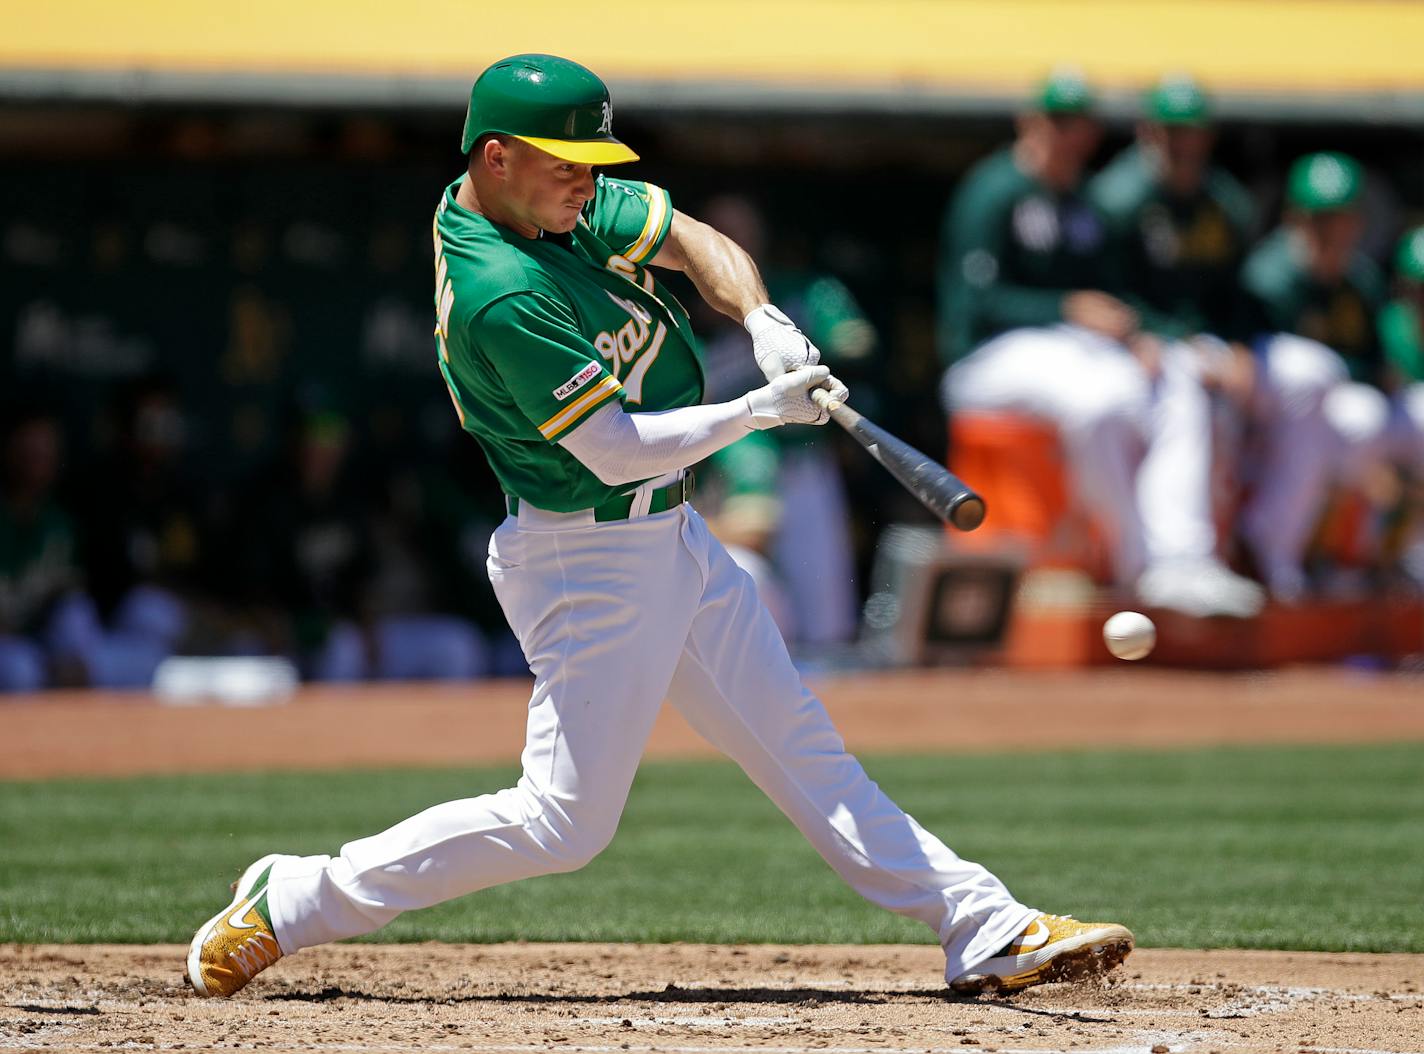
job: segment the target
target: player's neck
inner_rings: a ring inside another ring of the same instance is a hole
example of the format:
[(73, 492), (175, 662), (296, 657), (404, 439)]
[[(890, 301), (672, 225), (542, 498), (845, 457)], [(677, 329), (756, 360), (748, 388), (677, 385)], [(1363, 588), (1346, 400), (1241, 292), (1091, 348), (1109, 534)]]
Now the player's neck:
[(491, 194), (482, 199), (475, 186), (473, 176), (468, 174), (457, 189), (456, 204), (467, 210), (484, 216), (492, 222), (504, 227), (525, 238), (534, 239), (539, 237), (540, 232), (538, 227), (518, 220), (507, 214), (498, 207), (497, 199)]
[(1015, 165), (1021, 172), (1038, 181), (1054, 192), (1067, 193), (1077, 186), (1079, 167), (1053, 154), (1045, 144), (1028, 137), (1017, 140), (1013, 148), (1013, 157)]

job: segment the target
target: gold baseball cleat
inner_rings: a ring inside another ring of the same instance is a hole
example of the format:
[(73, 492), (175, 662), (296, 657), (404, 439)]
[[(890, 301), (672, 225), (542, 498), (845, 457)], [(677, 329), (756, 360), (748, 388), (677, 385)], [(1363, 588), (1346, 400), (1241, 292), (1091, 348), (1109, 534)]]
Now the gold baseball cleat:
[(1119, 965), (1134, 948), (1134, 935), (1123, 926), (1113, 923), (1084, 923), (1067, 916), (1039, 914), (1028, 927), (995, 956), (978, 964), (949, 982), (955, 993), (970, 995), (991, 992), (1013, 992), (1042, 983), (1077, 980), (1102, 975)]
[(234, 897), (231, 903), (198, 930), (190, 946), (187, 962), (187, 978), (199, 996), (231, 996), (243, 988), (252, 978), (282, 957), (283, 953), (275, 936), (267, 903), (268, 877), (278, 854), (271, 854), (262, 858), (250, 866), (233, 886)]

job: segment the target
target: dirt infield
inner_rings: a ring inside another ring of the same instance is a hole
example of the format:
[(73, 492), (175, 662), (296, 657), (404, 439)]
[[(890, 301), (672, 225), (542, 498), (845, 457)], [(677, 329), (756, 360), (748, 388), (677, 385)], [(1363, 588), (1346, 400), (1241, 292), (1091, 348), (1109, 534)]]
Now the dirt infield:
[(233, 1002), (198, 1000), (179, 980), (183, 947), (0, 947), (0, 1050), (213, 1049), (476, 1052), (585, 1051), (600, 1054), (842, 1054), (1065, 1050), (1119, 1054), (1176, 1051), (1404, 1052), (1424, 1050), (1424, 956), (1138, 950), (1109, 983), (1045, 986), (1010, 998), (961, 1000), (945, 994), (938, 949), (922, 946), (811, 947), (662, 945), (337, 946), (303, 953), (276, 965)]
[[(1205, 674), (1126, 667), (1111, 670), (1048, 674), (987, 670), (948, 670), (869, 674), (812, 680), (850, 748), (858, 752), (935, 752), (1186, 745), (1424, 741), (1424, 677), (1369, 674), (1326, 668), (1254, 674)], [(525, 680), (460, 685), (373, 685), (305, 688), (291, 703), (256, 710), (216, 706), (178, 707), (159, 705), (150, 695), (57, 694), (0, 700), (0, 778), (128, 775), (163, 772), (516, 762), (522, 745), (529, 688)], [(670, 707), (665, 707), (648, 744), (649, 757), (707, 756), (713, 752)], [(213, 750), (214, 742), (254, 743), (253, 749)]]
[[(1046, 986), (1009, 999), (957, 1000), (945, 992), (934, 947), (540, 945), (345, 945), (312, 950), (278, 964), (234, 1002), (200, 1001), (180, 981), (183, 947), (0, 946), (0, 1050), (221, 1049), (476, 1052), (584, 1051), (593, 1054), (844, 1054), (1070, 1050), (1074, 1052), (1283, 1051), (1328, 1054), (1424, 1054), (1424, 956), (1141, 949), (1106, 984)], [(1424, 681), (1322, 669), (1264, 675), (1185, 674), (1129, 669), (1063, 675), (955, 671), (841, 678), (816, 684), (851, 749), (865, 752), (1424, 740)], [(238, 769), (513, 762), (522, 742), (527, 683), (442, 687), (378, 686), (306, 690), (290, 704), (259, 710), (164, 707), (146, 697), (48, 697), (0, 705), (0, 778)], [(667, 709), (649, 743), (649, 755), (675, 757), (709, 753), (687, 726)], [(263, 731), (261, 751), (213, 753), (210, 743), (249, 738), (254, 725)]]

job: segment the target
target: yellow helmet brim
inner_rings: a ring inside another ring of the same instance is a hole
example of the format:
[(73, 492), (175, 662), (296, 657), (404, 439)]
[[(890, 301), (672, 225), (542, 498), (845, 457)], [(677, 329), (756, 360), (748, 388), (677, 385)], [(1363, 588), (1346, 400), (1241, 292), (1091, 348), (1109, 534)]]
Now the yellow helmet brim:
[(639, 159), (639, 155), (619, 141), (611, 137), (594, 140), (566, 140), (516, 135), (514, 137), (558, 158), (578, 164), (609, 165), (631, 162)]

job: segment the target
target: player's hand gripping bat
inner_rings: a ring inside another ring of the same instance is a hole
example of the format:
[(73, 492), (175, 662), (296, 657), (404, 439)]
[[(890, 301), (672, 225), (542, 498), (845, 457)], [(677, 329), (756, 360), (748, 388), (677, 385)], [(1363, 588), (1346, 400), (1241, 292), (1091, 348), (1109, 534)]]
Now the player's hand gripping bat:
[(963, 531), (972, 531), (982, 523), (986, 510), (984, 500), (959, 478), (927, 456), (887, 432), (847, 405), (832, 399), (825, 389), (814, 389), (810, 394), (814, 401), (828, 412), (831, 418), (854, 438), (912, 494), (939, 518)]

